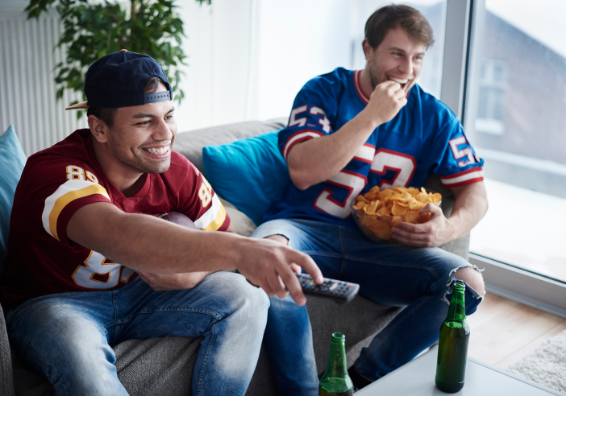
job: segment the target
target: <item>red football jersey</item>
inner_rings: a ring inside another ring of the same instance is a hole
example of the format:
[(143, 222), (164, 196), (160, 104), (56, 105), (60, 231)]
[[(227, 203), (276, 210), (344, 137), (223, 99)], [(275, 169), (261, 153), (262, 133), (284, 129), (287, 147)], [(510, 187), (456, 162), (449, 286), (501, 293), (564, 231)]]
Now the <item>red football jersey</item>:
[(133, 276), (133, 271), (93, 250), (80, 246), (67, 238), (66, 228), (71, 217), (76, 210), (89, 203), (102, 202), (111, 203), (126, 212), (147, 214), (158, 216), (171, 211), (177, 211), (189, 217), (200, 230), (227, 230), (230, 221), (225, 209), (210, 185), (194, 165), (178, 153), (172, 152), (170, 169), (161, 174), (146, 173), (144, 185), (133, 195), (128, 197), (113, 187), (105, 176), (95, 156), (90, 130), (82, 128), (62, 141), (29, 157), (16, 191), (12, 212), (7, 258), (5, 262), (5, 280), (9, 285), (3, 289), (2, 301), (13, 305), (33, 297), (59, 292), (115, 289), (126, 283)]

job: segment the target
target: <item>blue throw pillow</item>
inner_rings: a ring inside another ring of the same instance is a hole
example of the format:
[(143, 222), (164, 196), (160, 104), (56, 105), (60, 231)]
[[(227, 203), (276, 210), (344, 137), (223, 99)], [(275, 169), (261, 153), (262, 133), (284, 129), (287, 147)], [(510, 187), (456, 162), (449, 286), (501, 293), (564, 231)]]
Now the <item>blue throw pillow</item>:
[(2, 265), (6, 250), (12, 205), (16, 187), (24, 167), (26, 158), (23, 151), (19, 140), (12, 126), (9, 126), (5, 133), (0, 136), (0, 239), (0, 270), (2, 269)]
[(259, 136), (242, 139), (228, 144), (203, 147), (203, 158), (204, 174), (219, 196), (230, 202), (238, 209), (244, 213), (257, 225), (261, 223), (264, 214), (274, 201), (280, 198), (290, 180), (288, 174), (286, 162), (279, 150), (277, 143), (278, 131), (273, 131)]

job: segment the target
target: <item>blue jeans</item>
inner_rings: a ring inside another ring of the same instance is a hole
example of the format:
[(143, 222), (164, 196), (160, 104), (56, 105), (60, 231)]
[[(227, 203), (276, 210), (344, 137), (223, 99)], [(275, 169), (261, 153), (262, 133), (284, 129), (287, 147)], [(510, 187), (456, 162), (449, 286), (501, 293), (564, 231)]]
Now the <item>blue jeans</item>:
[(139, 339), (168, 336), (203, 337), (198, 349), (193, 372), (192, 393), (196, 395), (244, 395), (255, 370), (266, 322), (269, 300), (264, 292), (248, 284), (243, 275), (227, 272), (218, 272), (209, 275), (192, 290), (155, 291), (139, 278), (117, 290), (52, 294), (28, 300), (8, 313), (7, 322), (9, 336), (18, 356), (46, 377), (59, 395), (126, 395), (127, 391), (118, 379), (115, 354), (111, 346), (127, 339)]
[[(448, 283), (450, 275), (459, 268), (472, 267), (465, 259), (439, 248), (413, 248), (373, 242), (367, 239), (354, 227), (309, 220), (291, 220), (275, 219), (263, 224), (253, 233), (253, 237), (263, 237), (278, 234), (288, 237), (290, 246), (312, 256), (325, 276), (360, 283), (360, 295), (376, 303), (391, 306), (406, 306), (372, 341), (368, 348), (364, 348), (354, 365), (356, 371), (371, 382), (413, 359), (420, 353), (437, 342), (440, 327), (448, 312)], [(318, 394), (318, 378), (312, 342), (312, 333), (306, 308), (295, 305), (289, 297), (282, 299), (272, 297), (265, 334), (265, 345), (274, 373), (278, 390), (283, 394), (310, 395)], [(472, 314), (482, 298), (468, 286), (466, 292), (466, 313)]]

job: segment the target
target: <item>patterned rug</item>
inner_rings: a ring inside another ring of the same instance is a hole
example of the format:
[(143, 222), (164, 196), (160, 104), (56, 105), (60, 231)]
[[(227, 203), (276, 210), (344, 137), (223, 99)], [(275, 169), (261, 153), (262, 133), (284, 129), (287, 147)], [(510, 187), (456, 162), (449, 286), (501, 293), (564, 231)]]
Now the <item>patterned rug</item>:
[(541, 343), (533, 352), (511, 365), (507, 368), (510, 373), (537, 384), (552, 391), (561, 395), (566, 395), (566, 331), (548, 339)]

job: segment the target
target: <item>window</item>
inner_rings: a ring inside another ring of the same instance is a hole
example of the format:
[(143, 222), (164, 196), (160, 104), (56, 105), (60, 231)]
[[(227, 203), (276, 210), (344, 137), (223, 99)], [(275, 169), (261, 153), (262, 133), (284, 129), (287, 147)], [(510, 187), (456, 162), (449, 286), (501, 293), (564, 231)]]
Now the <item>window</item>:
[(467, 93), (464, 116), (467, 133), (486, 162), (486, 175), (490, 205), (489, 213), (471, 235), (471, 247), (474, 252), (514, 266), (560, 280), (565, 280), (565, 158), (566, 147), (565, 126), (565, 0), (554, 0), (545, 2), (527, 1), (489, 0), (485, 2), (474, 2), (475, 30), (472, 35)]
[(504, 114), (506, 83), (506, 66), (504, 62), (490, 59), (485, 61), (482, 65), (479, 86), (479, 94), (477, 110), (477, 117), (475, 121), (475, 128), (480, 132), (498, 135), (502, 135), (504, 132), (503, 120)]

